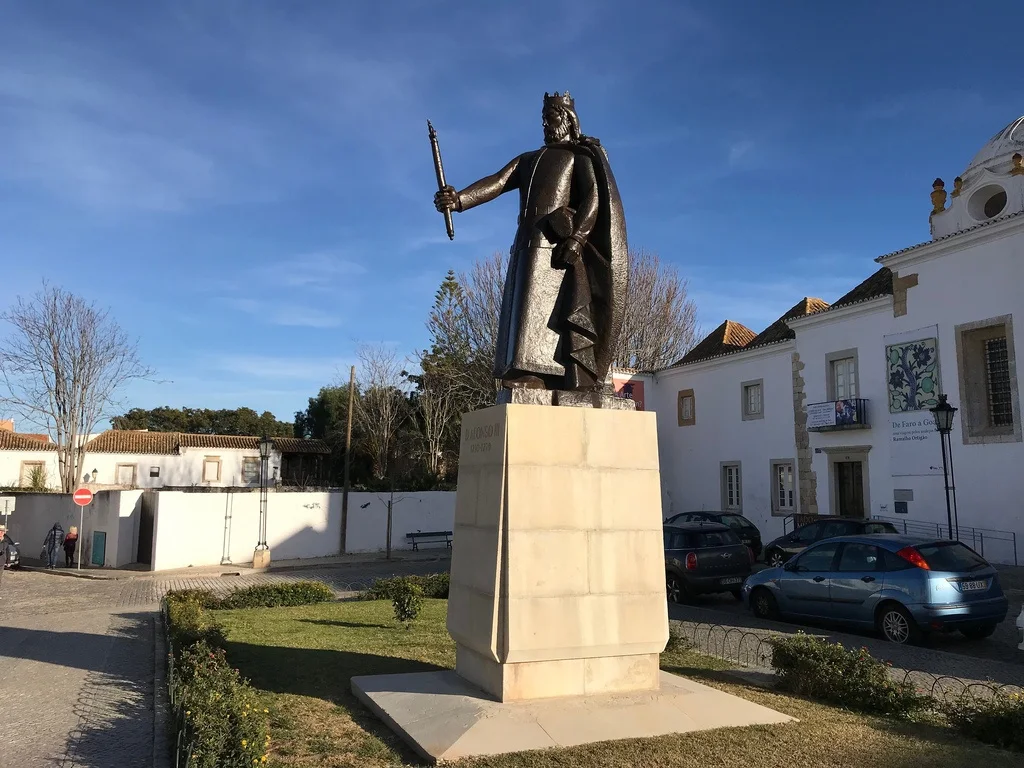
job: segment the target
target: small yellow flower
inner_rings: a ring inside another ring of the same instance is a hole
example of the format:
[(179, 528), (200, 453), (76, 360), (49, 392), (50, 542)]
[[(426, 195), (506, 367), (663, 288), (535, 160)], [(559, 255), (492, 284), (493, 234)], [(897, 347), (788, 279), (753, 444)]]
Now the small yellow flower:
[(185, 714), (186, 714), (186, 716), (192, 715), (190, 710), (187, 710)]
[(266, 762), (268, 759), (268, 755), (264, 754), (261, 758), (261, 762)]
[(268, 714), (269, 713), (269, 709), (264, 708), (263, 712)]
[(247, 745), (247, 741), (246, 739), (242, 739), (241, 741), (241, 745), (242, 747), (246, 747)]

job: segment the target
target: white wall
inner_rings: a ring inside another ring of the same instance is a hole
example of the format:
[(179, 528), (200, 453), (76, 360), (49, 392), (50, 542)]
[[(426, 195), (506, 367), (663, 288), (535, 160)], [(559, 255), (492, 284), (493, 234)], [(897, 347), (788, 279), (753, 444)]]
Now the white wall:
[[(791, 343), (783, 343), (711, 361), (704, 361), (658, 372), (655, 385), (647, 388), (647, 409), (657, 411), (664, 517), (685, 511), (722, 509), (721, 462), (739, 462), (741, 466), (742, 513), (758, 527), (766, 541), (782, 533), (783, 518), (772, 514), (771, 495), (771, 460), (788, 459), (796, 463), (793, 410)], [(743, 420), (741, 383), (763, 378), (763, 419)], [(679, 427), (677, 409), (678, 391), (694, 389), (696, 424)]]
[[(216, 487), (259, 487), (258, 477), (250, 483), (242, 482), (243, 459), (250, 457), (259, 461), (259, 450), (212, 448), (182, 448), (180, 455), (138, 454), (86, 453), (82, 482), (92, 488), (117, 485), (116, 469), (119, 464), (135, 465), (136, 488), (186, 487), (191, 486)], [(221, 475), (218, 481), (203, 482), (203, 465), (206, 457), (218, 457), (221, 461)], [(279, 452), (273, 451), (268, 463), (271, 478), (278, 476), (282, 458)], [(150, 477), (151, 467), (159, 467), (159, 478)], [(93, 469), (97, 470), (96, 484), (92, 484), (91, 473)]]
[[(163, 570), (196, 566), (251, 562), (258, 539), (259, 511), (259, 494), (255, 492), (201, 492), (163, 491), (158, 494), (155, 525), (156, 529), (153, 570)], [(268, 496), (267, 515), (267, 542), (275, 561), (336, 555), (340, 546), (341, 492), (271, 492)], [(392, 549), (408, 549), (404, 534), (420, 530), (453, 530), (455, 493), (449, 492), (396, 493), (393, 509)], [(349, 526), (347, 546), (349, 552), (374, 552), (386, 549), (386, 496), (369, 493), (349, 493)]]
[(20, 486), (22, 461), (43, 461), (46, 469), (46, 478), (48, 487), (60, 488), (58, 459), (56, 451), (46, 451), (34, 450), (30, 451), (10, 450), (0, 450), (0, 486), (7, 487), (17, 487)]
[[(95, 494), (93, 502), (83, 509), (74, 504), (70, 494), (18, 494), (17, 512), (10, 516), (9, 527), (11, 536), (21, 544), (22, 554), (29, 558), (38, 558), (47, 533), (55, 522), (59, 522), (66, 533), (72, 525), (78, 527), (83, 566), (91, 561), (94, 531), (106, 532), (104, 567), (121, 567), (134, 561), (137, 547), (137, 531), (142, 491), (103, 491)], [(63, 565), (63, 553), (59, 552), (58, 562)]]

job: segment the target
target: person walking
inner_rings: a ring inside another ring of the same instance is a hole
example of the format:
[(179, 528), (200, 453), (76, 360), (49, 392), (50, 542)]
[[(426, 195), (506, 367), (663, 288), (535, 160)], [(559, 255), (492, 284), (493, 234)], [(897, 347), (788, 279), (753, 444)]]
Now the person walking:
[[(8, 538), (6, 534), (6, 526), (0, 524), (0, 585), (2, 585), (2, 579), (8, 557), (9, 547)], [(2, 594), (0, 594), (0, 599), (2, 599)]]
[(43, 544), (43, 548), (46, 554), (47, 566), (48, 569), (55, 569), (57, 561), (57, 554), (63, 543), (65, 536), (64, 531), (59, 522), (55, 522), (54, 526), (49, 530)]
[(71, 526), (68, 531), (67, 535), (64, 539), (63, 546), (67, 568), (71, 568), (74, 563), (74, 558), (78, 537), (78, 530), (76, 526)]

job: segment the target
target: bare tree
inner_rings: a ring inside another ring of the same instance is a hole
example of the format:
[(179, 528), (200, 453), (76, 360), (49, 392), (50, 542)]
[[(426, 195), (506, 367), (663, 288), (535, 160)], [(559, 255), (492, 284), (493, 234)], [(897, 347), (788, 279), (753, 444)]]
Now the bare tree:
[(681, 278), (675, 266), (662, 263), (657, 254), (641, 249), (629, 249), (629, 278), (623, 324), (613, 360), (616, 366), (649, 372), (671, 365), (696, 344), (699, 336), (696, 304), (688, 295), (688, 282)]
[(46, 428), (57, 447), (61, 487), (64, 492), (72, 492), (79, 481), (86, 441), (102, 418), (111, 416), (120, 404), (115, 399), (116, 392), (131, 380), (152, 378), (154, 372), (139, 361), (136, 345), (107, 312), (60, 288), (51, 287), (44, 282), (42, 289), (29, 300), (18, 297), (14, 306), (0, 317), (14, 328), (0, 344), (0, 374), (7, 392), (0, 395), (0, 404), (13, 410), (29, 421)]
[(363, 345), (356, 352), (360, 361), (359, 388), (361, 395), (357, 402), (355, 415), (361, 428), (363, 446), (372, 461), (372, 472), (379, 481), (390, 477), (389, 470), (398, 446), (399, 433), (406, 424), (410, 415), (409, 402), (404, 389), (403, 365), (395, 351), (383, 345)]

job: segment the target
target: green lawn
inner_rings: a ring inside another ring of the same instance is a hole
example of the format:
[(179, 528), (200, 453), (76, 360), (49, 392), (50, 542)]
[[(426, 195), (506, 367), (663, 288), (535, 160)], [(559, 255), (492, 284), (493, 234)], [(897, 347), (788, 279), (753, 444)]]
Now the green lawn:
[[(344, 602), (292, 608), (258, 609), (218, 612), (228, 634), (228, 658), (264, 695), (271, 711), (272, 765), (308, 768), (418, 765), (416, 758), (350, 694), (351, 676), (434, 670), (454, 665), (454, 647), (444, 627), (446, 601), (426, 599), (420, 619), (408, 630), (394, 624), (390, 602)], [(610, 742), (584, 747), (477, 759), (459, 763), (467, 768), (517, 768), (615, 766), (623, 768), (674, 766), (741, 768), (914, 768), (925, 765), (946, 768), (1019, 768), (1023, 757), (968, 741), (944, 728), (926, 723), (892, 723), (741, 684), (722, 672), (727, 663), (686, 651), (663, 654), (662, 667), (799, 718), (801, 722), (780, 726), (727, 729), (637, 741)]]

